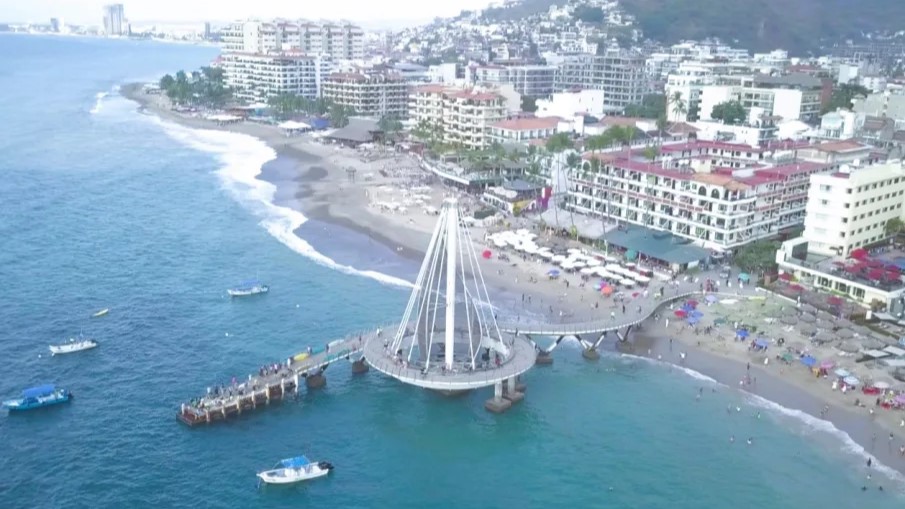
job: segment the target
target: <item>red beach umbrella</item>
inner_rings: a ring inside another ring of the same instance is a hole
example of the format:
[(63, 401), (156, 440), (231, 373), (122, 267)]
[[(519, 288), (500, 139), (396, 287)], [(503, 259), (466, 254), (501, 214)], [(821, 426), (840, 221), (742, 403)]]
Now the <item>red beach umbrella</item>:
[(677, 317), (682, 318), (686, 317), (687, 314), (686, 311), (679, 309), (681, 310), (678, 310), (674, 311), (674, 315)]
[(843, 299), (837, 296), (831, 296), (829, 297), (828, 297), (827, 301), (830, 305), (837, 306), (842, 304), (843, 303)]
[(686, 302), (688, 306), (695, 307), (698, 305), (698, 301), (691, 299), (693, 300), (689, 300)]
[(490, 259), (492, 256), (492, 252), (489, 250), (484, 250), (482, 254), (482, 257), (485, 259)]
[(865, 249), (861, 248), (860, 248), (853, 250), (850, 255), (850, 257), (857, 260), (861, 260), (867, 257), (868, 253)]
[(610, 295), (614, 292), (614, 288), (611, 286), (604, 286), (601, 290), (601, 292), (605, 295), (609, 296)]
[(883, 271), (880, 269), (873, 269), (868, 272), (868, 278), (872, 280), (878, 280), (882, 279), (883, 275)]
[(789, 273), (783, 273), (779, 275), (779, 279), (787, 282), (792, 280), (792, 275)]
[(801, 287), (803, 286), (796, 284), (792, 284), (794, 285), (790, 285), (789, 288), (794, 291), (800, 292), (804, 291), (804, 287)]

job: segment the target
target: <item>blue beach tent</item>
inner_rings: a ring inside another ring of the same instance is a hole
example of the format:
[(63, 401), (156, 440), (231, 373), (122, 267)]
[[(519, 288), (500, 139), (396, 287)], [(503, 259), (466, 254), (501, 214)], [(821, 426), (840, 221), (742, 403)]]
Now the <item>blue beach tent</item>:
[(804, 365), (808, 367), (812, 367), (817, 364), (817, 359), (814, 357), (810, 355), (806, 355), (800, 358), (800, 362)]

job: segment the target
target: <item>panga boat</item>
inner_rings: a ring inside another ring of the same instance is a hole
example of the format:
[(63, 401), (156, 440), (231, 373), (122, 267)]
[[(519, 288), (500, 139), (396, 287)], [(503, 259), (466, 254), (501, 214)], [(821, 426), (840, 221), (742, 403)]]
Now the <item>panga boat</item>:
[(325, 462), (312, 462), (304, 456), (300, 456), (292, 458), (284, 459), (275, 465), (274, 469), (258, 473), (257, 477), (262, 481), (269, 484), (286, 484), (309, 480), (325, 476), (334, 468), (332, 464)]
[(52, 385), (43, 385), (23, 390), (21, 398), (17, 399), (4, 401), (1, 405), (11, 411), (21, 411), (34, 409), (54, 405), (60, 403), (68, 402), (72, 397), (71, 393), (65, 389), (59, 389)]
[(50, 345), (49, 348), (52, 354), (51, 355), (72, 353), (80, 351), (92, 349), (98, 346), (97, 342), (90, 339), (81, 339), (77, 341), (75, 339), (71, 338), (68, 343), (60, 345)]
[(252, 280), (243, 283), (236, 288), (228, 289), (227, 291), (229, 295), (234, 297), (239, 296), (248, 296), (269, 292), (269, 287), (256, 280)]
[(92, 313), (92, 317), (101, 317), (109, 313), (109, 308), (105, 308), (101, 310), (93, 314)]

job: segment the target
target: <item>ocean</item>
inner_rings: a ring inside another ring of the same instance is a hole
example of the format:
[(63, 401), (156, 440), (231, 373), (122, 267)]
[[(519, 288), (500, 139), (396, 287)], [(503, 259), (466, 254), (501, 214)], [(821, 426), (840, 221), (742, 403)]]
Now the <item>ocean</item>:
[[(73, 403), (23, 415), (0, 415), (0, 508), (186, 507), (243, 508), (319, 507), (408, 509), (429, 507), (520, 508), (578, 507), (717, 508), (903, 507), (901, 477), (877, 467), (867, 482), (864, 450), (828, 424), (716, 384), (701, 375), (645, 360), (608, 354), (598, 363), (584, 362), (573, 343), (557, 349), (555, 365), (529, 372), (527, 399), (507, 414), (495, 416), (482, 409), (487, 390), (451, 399), (401, 385), (372, 372), (355, 378), (343, 362), (329, 368), (327, 388), (226, 424), (189, 430), (175, 418), (180, 403), (201, 394), (208, 387), (346, 334), (398, 319), (408, 297), (405, 285), (418, 266), (366, 238), (273, 205), (274, 187), (253, 178), (275, 154), (259, 141), (243, 135), (186, 129), (145, 115), (116, 92), (119, 85), (205, 64), (218, 53), (215, 48), (117, 40), (0, 35), (0, 176), (0, 272), (6, 288), (0, 309), (0, 398), (14, 397), (24, 387), (51, 382), (73, 390)], [(258, 488), (254, 474), (281, 459), (303, 453), (337, 465), (330, 478), (282, 489)], [(46, 346), (80, 334), (99, 340), (99, 349), (51, 359)], [(273, 286), (267, 296), (233, 301), (224, 296), (227, 287), (256, 276)], [(107, 317), (89, 318), (101, 308), (111, 308)]]

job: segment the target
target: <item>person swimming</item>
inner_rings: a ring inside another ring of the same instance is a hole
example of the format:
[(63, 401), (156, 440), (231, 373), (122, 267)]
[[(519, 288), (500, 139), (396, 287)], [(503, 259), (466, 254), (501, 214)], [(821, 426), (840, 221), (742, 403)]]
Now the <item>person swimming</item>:
[(750, 436), (747, 440), (747, 444), (750, 445), (754, 444), (753, 443), (753, 438), (750, 438)]

